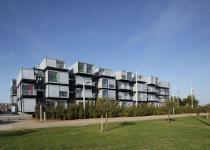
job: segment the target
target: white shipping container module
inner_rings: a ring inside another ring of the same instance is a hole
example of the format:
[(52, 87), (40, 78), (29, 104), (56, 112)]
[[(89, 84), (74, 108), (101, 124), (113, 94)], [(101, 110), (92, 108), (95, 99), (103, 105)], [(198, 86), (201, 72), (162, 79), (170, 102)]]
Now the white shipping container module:
[(22, 79), (36, 80), (35, 79), (34, 70), (32, 69), (21, 68), (20, 72), (19, 73), (17, 78), (17, 82), (16, 85), (18, 85)]
[(60, 97), (59, 93), (60, 91), (67, 92), (67, 97), (65, 98), (69, 98), (69, 87), (68, 86), (58, 85), (47, 85), (46, 88), (46, 97), (50, 97), (59, 98)]
[(36, 103), (36, 99), (34, 98), (23, 98), (22, 100), (23, 112), (27, 112), (27, 113), (31, 112), (35, 112)]

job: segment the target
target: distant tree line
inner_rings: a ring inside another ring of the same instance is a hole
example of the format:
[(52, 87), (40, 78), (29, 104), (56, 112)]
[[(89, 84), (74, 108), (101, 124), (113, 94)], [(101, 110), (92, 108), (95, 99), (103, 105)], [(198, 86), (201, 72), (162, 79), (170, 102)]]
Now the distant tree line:
[[(124, 107), (119, 105), (118, 101), (115, 101), (107, 99), (98, 99), (97, 98), (96, 103), (91, 102), (87, 102), (85, 110), (83, 109), (83, 105), (81, 104), (77, 105), (76, 103), (72, 103), (67, 106), (67, 108), (66, 108), (62, 106), (52, 107), (47, 107), (46, 110), (46, 118), (54, 120), (54, 119), (67, 120), (79, 119), (88, 118), (100, 118), (101, 116), (114, 117), (130, 117), (141, 116), (158, 115), (162, 115), (171, 114), (172, 112), (172, 108), (174, 108), (174, 113), (176, 114), (187, 113), (198, 113), (205, 112), (209, 111), (207, 105), (205, 106), (199, 106), (198, 103), (199, 103), (197, 99), (193, 97), (194, 101), (194, 107), (192, 110), (191, 105), (191, 98), (189, 95), (187, 98), (181, 99), (176, 97), (172, 98), (171, 98), (165, 102), (165, 104), (157, 107), (157, 106), (146, 103), (138, 104), (137, 108), (135, 105), (134, 105), (130, 107)], [(38, 119), (40, 117), (39, 106), (37, 106), (34, 115), (34, 117)]]

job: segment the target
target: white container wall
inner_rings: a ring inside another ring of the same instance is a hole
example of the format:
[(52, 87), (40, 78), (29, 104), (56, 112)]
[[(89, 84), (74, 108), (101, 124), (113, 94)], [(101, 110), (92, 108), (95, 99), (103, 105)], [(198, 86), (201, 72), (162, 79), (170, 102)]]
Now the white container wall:
[(148, 100), (151, 101), (159, 101), (159, 98), (155, 95), (148, 94)]
[(85, 85), (93, 86), (91, 85), (93, 85), (92, 78), (90, 77), (77, 76), (75, 77), (76, 83), (76, 85), (83, 85), (83, 84), (85, 80)]
[(169, 88), (170, 84), (169, 86), (169, 82), (161, 81), (159, 81), (159, 87), (168, 88)]
[(118, 86), (117, 84), (118, 88), (119, 89), (123, 89), (132, 90), (132, 86), (127, 82), (118, 81)]
[(61, 60), (53, 59), (49, 58), (45, 58), (41, 63), (39, 66), (40, 69), (44, 69), (48, 67), (59, 68), (64, 69), (65, 67), (65, 61)]
[(146, 84), (151, 84), (158, 85), (158, 80), (160, 80), (156, 77), (152, 77), (154, 76), (150, 77), (144, 77), (144, 80), (148, 83)]
[[(147, 101), (147, 93), (138, 93), (138, 101)], [(134, 102), (136, 99), (136, 93), (134, 93), (133, 98)]]
[(132, 100), (134, 98), (128, 93), (130, 92), (118, 92), (118, 98), (121, 99), (128, 100)]
[[(62, 98), (69, 98), (69, 88), (68, 86), (58, 85), (47, 85), (46, 88), (46, 97)], [(61, 95), (61, 92), (64, 92), (64, 95)], [(64, 96), (65, 95), (67, 96)]]
[[(100, 78), (98, 82), (98, 88), (104, 88), (115, 89), (116, 87), (115, 79), (104, 78)], [(103, 84), (103, 82), (105, 83), (107, 84)]]
[(34, 112), (35, 111), (36, 103), (36, 99), (34, 98), (25, 98), (21, 99), (22, 101), (22, 108), (23, 112)]
[(17, 86), (19, 84), (22, 79), (35, 80), (34, 71), (35, 70), (31, 69), (21, 68), (21, 69), (18, 75), (17, 80)]
[(148, 86), (148, 92), (158, 92), (158, 91), (155, 86)]
[[(137, 83), (138, 88), (137, 86), (138, 91), (145, 92), (147, 92), (147, 85), (143, 83)], [(136, 91), (136, 83), (134, 83), (133, 87), (133, 91)]]
[(65, 84), (69, 84), (69, 77), (68, 72), (64, 72), (51, 70), (47, 70), (45, 73), (45, 82), (48, 83), (56, 83)]
[[(115, 100), (116, 98), (116, 91), (115, 90), (102, 89), (100, 91), (99, 89), (98, 97), (101, 98), (106, 98)], [(104, 96), (103, 93), (104, 90), (105, 90), (109, 93), (107, 93), (108, 95), (107, 96), (109, 97)]]
[(130, 72), (123, 71), (119, 71), (115, 73), (116, 80), (132, 80), (132, 73)]

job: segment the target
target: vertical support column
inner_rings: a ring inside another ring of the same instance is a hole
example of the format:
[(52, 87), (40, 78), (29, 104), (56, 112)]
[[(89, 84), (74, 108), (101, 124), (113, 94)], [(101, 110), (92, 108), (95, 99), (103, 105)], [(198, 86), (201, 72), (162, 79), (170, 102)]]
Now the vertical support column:
[(42, 107), (40, 102), (40, 122), (42, 122)]

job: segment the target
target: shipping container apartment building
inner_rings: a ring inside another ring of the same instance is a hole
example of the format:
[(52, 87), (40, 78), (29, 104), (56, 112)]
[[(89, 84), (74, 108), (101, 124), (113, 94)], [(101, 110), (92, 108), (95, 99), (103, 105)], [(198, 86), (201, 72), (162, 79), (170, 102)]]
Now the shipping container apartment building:
[(34, 112), (36, 106), (39, 102), (36, 86), (35, 86), (37, 78), (35, 72), (38, 70), (43, 72), (44, 84), (44, 101), (47, 106), (66, 106), (71, 103), (76, 102), (77, 104), (89, 101), (95, 102), (98, 98), (106, 98), (110, 100), (114, 100), (118, 101), (120, 106), (131, 106), (134, 104), (143, 103), (147, 103), (158, 104), (162, 103), (169, 98), (169, 93), (170, 87), (168, 82), (163, 81), (159, 81), (159, 78), (155, 77), (146, 77), (135, 73), (124, 71), (120, 71), (114, 72), (111, 70), (106, 68), (98, 67), (92, 64), (79, 61), (70, 66), (66, 65), (65, 61), (56, 59), (49, 58), (45, 58), (39, 65), (34, 68), (29, 69), (21, 68), (20, 72), (18, 75), (16, 83), (17, 97), (17, 101), (18, 111), (27, 113)]

